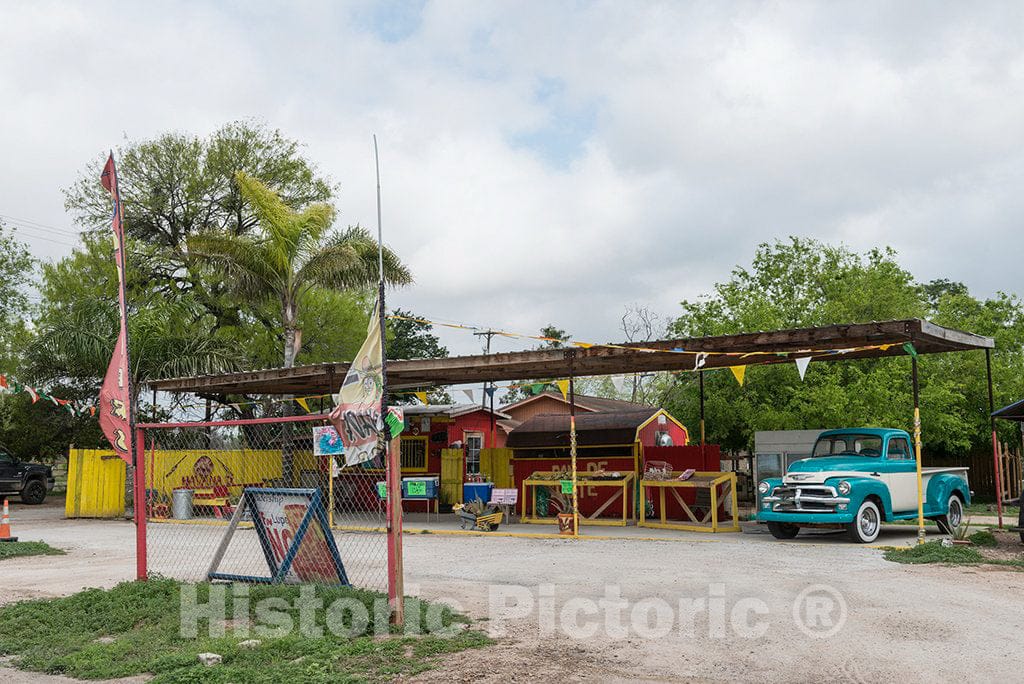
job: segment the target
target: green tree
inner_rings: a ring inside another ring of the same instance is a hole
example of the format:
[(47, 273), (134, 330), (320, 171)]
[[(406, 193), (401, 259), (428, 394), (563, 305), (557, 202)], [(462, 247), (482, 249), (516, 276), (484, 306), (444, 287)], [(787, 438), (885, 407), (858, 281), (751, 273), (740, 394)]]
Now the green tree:
[(0, 373), (10, 373), (16, 369), (21, 351), (30, 337), (30, 332), (25, 324), (25, 320), (30, 308), (27, 290), (34, 279), (36, 263), (24, 243), (18, 240), (13, 230), (9, 230), (0, 221)]
[[(26, 368), (33, 381), (42, 384), (60, 384), (78, 393), (95, 397), (107, 369), (119, 330), (119, 313), (109, 299), (84, 298), (58, 316), (44, 320), (27, 354)], [(237, 368), (231, 348), (208, 334), (209, 321), (194, 321), (190, 311), (174, 303), (153, 303), (145, 307), (135, 307), (129, 319), (129, 370), (136, 403), (145, 383), (157, 378), (225, 372)]]
[[(736, 267), (729, 280), (716, 285), (712, 293), (695, 301), (683, 301), (681, 316), (670, 326), (670, 334), (680, 337), (726, 334), (782, 328), (930, 316), (936, 323), (996, 337), (997, 349), (993, 355), (1000, 396), (1008, 399), (1019, 388), (1024, 372), (1021, 348), (1024, 341), (1024, 313), (1017, 298), (1006, 294), (982, 303), (969, 295), (962, 284), (938, 281), (919, 286), (910, 272), (900, 266), (892, 249), (873, 249), (863, 255), (802, 238), (759, 245), (750, 268)], [(910, 359), (899, 357), (836, 363), (812, 362), (802, 383), (793, 364), (749, 367), (742, 389), (727, 370), (705, 371), (708, 439), (732, 450), (752, 448), (755, 430), (878, 425), (911, 428)], [(983, 354), (971, 353), (921, 356), (921, 400), (925, 442), (930, 454), (956, 454), (985, 445), (987, 407)], [(684, 373), (664, 382), (666, 406), (689, 425), (697, 425), (698, 404), (695, 373)]]
[[(318, 174), (312, 164), (302, 156), (302, 145), (259, 123), (232, 122), (205, 138), (182, 133), (168, 133), (151, 140), (130, 143), (116, 152), (125, 228), (129, 241), (129, 265), (136, 273), (135, 283), (146, 295), (157, 294), (169, 300), (186, 300), (189, 305), (214, 316), (214, 327), (245, 328), (268, 312), (255, 307), (242, 312), (228, 294), (228, 285), (219, 278), (210, 278), (187, 254), (188, 237), (200, 233), (241, 236), (256, 231), (260, 219), (243, 197), (234, 176), (239, 169), (258, 178), (276, 193), (285, 205), (294, 208), (329, 200), (334, 188)], [(65, 206), (88, 233), (104, 242), (109, 242), (110, 216), (110, 197), (97, 181), (107, 157), (105, 153), (89, 163), (77, 181), (65, 191)], [(272, 317), (254, 322), (266, 327), (274, 322)], [(247, 335), (235, 341), (244, 348)]]
[[(283, 367), (292, 367), (302, 344), (302, 330), (299, 325), (300, 312), (308, 294), (316, 288), (348, 291), (369, 289), (378, 281), (378, 246), (366, 230), (356, 226), (337, 233), (329, 232), (334, 218), (334, 209), (326, 203), (313, 203), (299, 211), (292, 209), (269, 187), (240, 171), (235, 178), (243, 196), (259, 218), (261, 233), (256, 236), (207, 233), (191, 237), (188, 244), (190, 255), (207, 267), (227, 276), (225, 280), (232, 293), (242, 301), (258, 303), (276, 301), (278, 320), (284, 330)], [(385, 281), (390, 284), (408, 284), (412, 279), (408, 270), (391, 250), (385, 248), (383, 256)]]
[(439, 338), (432, 333), (433, 325), (418, 319), (412, 312), (396, 309), (391, 313), (398, 318), (389, 318), (387, 322), (388, 339), (387, 344), (388, 359), (446, 358), (449, 354), (448, 349), (440, 344)]

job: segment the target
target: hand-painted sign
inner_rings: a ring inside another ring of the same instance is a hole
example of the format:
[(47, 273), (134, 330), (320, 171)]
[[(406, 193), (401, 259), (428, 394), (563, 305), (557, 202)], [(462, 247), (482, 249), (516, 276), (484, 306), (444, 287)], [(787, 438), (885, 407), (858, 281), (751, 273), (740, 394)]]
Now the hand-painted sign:
[(324, 426), (317, 426), (313, 428), (313, 440), (314, 456), (319, 456), (338, 455), (343, 454), (345, 450), (343, 442), (338, 432), (334, 426), (330, 425)]
[[(308, 582), (350, 584), (330, 528), (319, 489), (275, 488), (245, 488), (239, 505), (208, 572), (208, 578), (234, 581), (272, 583), (293, 583)], [(217, 569), (239, 521), (246, 510), (250, 513), (269, 571), (269, 577), (223, 573)]]

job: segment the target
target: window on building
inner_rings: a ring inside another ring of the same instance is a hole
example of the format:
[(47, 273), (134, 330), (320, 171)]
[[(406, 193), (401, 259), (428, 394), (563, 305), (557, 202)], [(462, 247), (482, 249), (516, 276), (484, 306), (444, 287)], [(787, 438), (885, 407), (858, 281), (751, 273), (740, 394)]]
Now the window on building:
[(426, 438), (402, 438), (400, 448), (401, 470), (420, 470), (425, 471), (427, 467), (427, 442)]
[(480, 473), (480, 452), (483, 447), (483, 437), (482, 433), (465, 433), (466, 455), (466, 469), (467, 473)]

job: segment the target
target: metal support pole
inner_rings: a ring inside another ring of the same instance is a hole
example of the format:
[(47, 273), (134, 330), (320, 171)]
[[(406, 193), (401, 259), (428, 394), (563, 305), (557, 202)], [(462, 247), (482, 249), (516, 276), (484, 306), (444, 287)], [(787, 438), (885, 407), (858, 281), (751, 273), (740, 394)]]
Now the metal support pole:
[(145, 459), (143, 429), (136, 429), (133, 446), (134, 454), (134, 490), (133, 494), (134, 504), (134, 515), (136, 527), (136, 568), (137, 580), (146, 580), (148, 576), (147, 545), (147, 520), (146, 491), (144, 477), (145, 469), (144, 465)]
[(914, 439), (916, 462), (917, 501), (918, 519), (918, 543), (922, 545), (925, 541), (925, 530), (923, 510), (923, 487), (921, 441), (921, 425), (919, 405), (919, 393), (918, 366), (916, 356), (912, 356), (912, 380), (914, 411)]
[(575, 350), (569, 350), (570, 369), (569, 384), (570, 408), (570, 446), (571, 468), (572, 494), (573, 522), (573, 537), (579, 537), (579, 531), (578, 489), (577, 484), (577, 440), (575, 420), (574, 368)]
[(986, 348), (985, 353), (989, 410), (990, 424), (993, 452), (994, 477), (996, 493), (996, 499), (999, 529), (1003, 529), (1003, 498), (998, 445), (994, 412), (994, 393), (990, 350)]
[(705, 460), (705, 401), (704, 378), (704, 370), (698, 371), (699, 389), (699, 418), (700, 440), (702, 467), (706, 467)]

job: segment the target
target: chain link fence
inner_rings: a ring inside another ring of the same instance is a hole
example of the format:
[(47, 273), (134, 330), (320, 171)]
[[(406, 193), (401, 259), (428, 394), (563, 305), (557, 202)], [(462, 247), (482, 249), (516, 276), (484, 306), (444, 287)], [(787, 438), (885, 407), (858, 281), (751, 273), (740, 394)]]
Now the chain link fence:
[(188, 581), (215, 579), (267, 582), (337, 582), (383, 591), (387, 586), (387, 543), (384, 493), (385, 469), (382, 457), (346, 468), (337, 435), (322, 415), (283, 418), (143, 426), (147, 572)]

